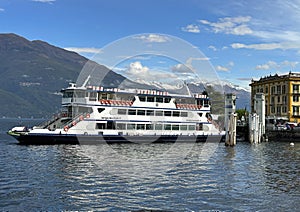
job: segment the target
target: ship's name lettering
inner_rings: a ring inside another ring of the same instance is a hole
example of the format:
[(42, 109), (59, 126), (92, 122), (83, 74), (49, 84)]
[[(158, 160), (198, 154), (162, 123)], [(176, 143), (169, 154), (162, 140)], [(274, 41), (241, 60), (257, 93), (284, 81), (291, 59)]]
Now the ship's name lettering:
[(112, 119), (121, 119), (121, 117), (101, 117), (101, 119), (107, 120)]

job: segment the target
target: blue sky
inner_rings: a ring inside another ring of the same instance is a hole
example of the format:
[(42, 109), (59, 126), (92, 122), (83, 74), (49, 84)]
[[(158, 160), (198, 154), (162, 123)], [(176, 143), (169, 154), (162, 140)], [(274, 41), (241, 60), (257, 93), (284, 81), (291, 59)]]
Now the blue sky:
[(257, 78), (271, 74), (282, 73), (299, 70), (300, 42), (300, 0), (266, 0), (262, 1), (254, 0), (175, 0), (111, 0), (107, 1), (101, 0), (0, 0), (0, 33), (16, 33), (30, 40), (43, 40), (51, 44), (76, 51), (81, 54), (89, 57), (93, 54), (99, 52), (108, 44), (124, 37), (142, 33), (149, 33), (154, 37), (148, 42), (157, 42), (161, 37), (155, 34), (166, 34), (180, 38), (190, 43), (204, 53), (220, 78), (242, 86), (247, 87), (251, 78)]

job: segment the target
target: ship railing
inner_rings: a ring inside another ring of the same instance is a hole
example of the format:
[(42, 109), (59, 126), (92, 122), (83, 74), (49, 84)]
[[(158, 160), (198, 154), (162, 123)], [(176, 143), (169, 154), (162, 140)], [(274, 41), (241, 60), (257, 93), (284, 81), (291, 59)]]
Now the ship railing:
[(66, 131), (76, 125), (80, 122), (84, 120), (85, 119), (90, 118), (90, 114), (88, 113), (82, 113), (75, 116), (75, 117), (64, 125), (64, 130)]
[(203, 107), (201, 105), (189, 104), (176, 104), (176, 108), (181, 109), (183, 109), (192, 110), (190, 109), (195, 110), (199, 110)]
[(111, 100), (101, 99), (99, 102), (103, 105), (108, 105), (123, 106), (130, 106), (134, 103), (132, 101), (124, 100)]
[(51, 124), (53, 124), (58, 121), (58, 120), (62, 118), (66, 118), (70, 117), (68, 113), (64, 112), (60, 112), (62, 113), (58, 113), (54, 115), (53, 116), (52, 118), (37, 125), (36, 128), (40, 128), (44, 129), (48, 128)]

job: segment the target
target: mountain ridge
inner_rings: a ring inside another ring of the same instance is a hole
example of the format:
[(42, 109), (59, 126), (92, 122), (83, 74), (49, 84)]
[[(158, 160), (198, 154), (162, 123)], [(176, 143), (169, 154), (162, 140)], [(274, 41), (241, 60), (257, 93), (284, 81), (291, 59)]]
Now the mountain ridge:
[[(35, 117), (37, 118), (49, 116), (60, 109), (61, 103), (61, 96), (57, 95), (61, 89), (67, 86), (69, 82), (76, 82), (84, 66), (90, 65), (100, 73), (106, 73), (105, 78), (101, 82), (103, 86), (123, 86), (151, 89), (153, 86), (131, 81), (102, 65), (95, 62), (91, 61), (75, 52), (69, 51), (55, 46), (40, 40), (35, 40), (31, 41), (21, 36), (11, 33), (0, 34), (0, 104), (2, 105), (0, 113), (0, 117)], [(99, 83), (95, 77), (90, 83)], [(235, 91), (232, 87), (230, 91)]]

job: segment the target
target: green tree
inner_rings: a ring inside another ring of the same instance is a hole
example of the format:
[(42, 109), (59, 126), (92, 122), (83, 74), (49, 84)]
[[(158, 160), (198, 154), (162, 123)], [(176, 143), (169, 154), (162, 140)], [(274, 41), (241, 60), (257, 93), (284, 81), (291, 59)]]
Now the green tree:
[(236, 111), (237, 115), (237, 118), (240, 120), (242, 117), (243, 116), (246, 118), (248, 116), (249, 112), (245, 109), (237, 109)]

